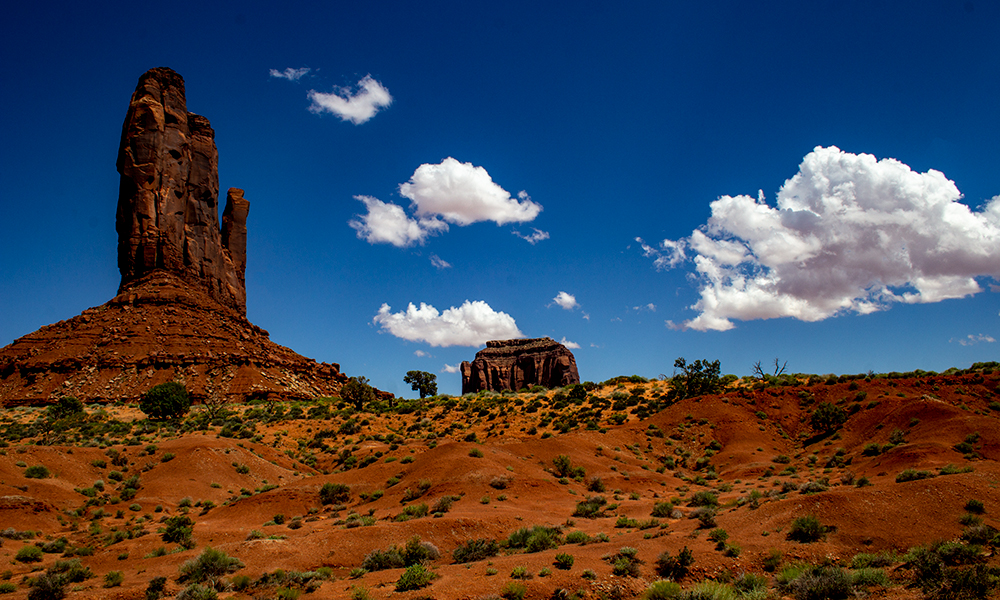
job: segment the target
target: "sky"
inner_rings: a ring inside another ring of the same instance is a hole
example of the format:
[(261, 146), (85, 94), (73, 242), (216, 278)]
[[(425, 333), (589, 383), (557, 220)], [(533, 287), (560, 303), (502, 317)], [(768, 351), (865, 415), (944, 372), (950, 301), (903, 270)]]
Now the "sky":
[(169, 66), (185, 77), (188, 111), (207, 116), (216, 132), (221, 189), (243, 188), (250, 203), (246, 280), (248, 318), (281, 344), (403, 397), (415, 394), (401, 379), (409, 369), (436, 373), (441, 393), (461, 393), (459, 366), (492, 339), (549, 336), (573, 349), (582, 380), (601, 381), (618, 375), (671, 376), (675, 358), (720, 360), (723, 373), (750, 374), (755, 363), (787, 362), (787, 371), (824, 374), (948, 369), (999, 358), (1000, 315), (1000, 3), (984, 1), (650, 2), (363, 2), (70, 3), (44, 1), (9, 5), (0, 24), (0, 345), (111, 299), (118, 287), (115, 221), (119, 177), (114, 166), (125, 112), (139, 76), (150, 67)]

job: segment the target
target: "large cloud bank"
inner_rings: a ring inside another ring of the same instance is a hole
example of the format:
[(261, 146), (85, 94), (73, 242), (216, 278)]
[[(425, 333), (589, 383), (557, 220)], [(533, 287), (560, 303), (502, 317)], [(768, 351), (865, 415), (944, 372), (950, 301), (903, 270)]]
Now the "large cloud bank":
[(481, 346), (488, 340), (521, 338), (525, 335), (519, 330), (513, 318), (504, 312), (495, 311), (484, 301), (466, 301), (460, 307), (452, 307), (441, 312), (434, 307), (421, 302), (419, 309), (410, 303), (405, 311), (393, 313), (389, 304), (382, 304), (373, 322), (394, 336), (411, 341), (423, 341), (435, 347), (462, 346)]
[(928, 303), (971, 295), (982, 290), (975, 277), (1000, 278), (1000, 195), (975, 212), (959, 201), (962, 197), (955, 184), (938, 171), (917, 173), (897, 160), (844, 152), (835, 147), (816, 148), (804, 158), (796, 175), (784, 183), (777, 196), (776, 208), (749, 196), (724, 196), (711, 204), (712, 215), (706, 225), (681, 240), (665, 240), (656, 248), (643, 243), (645, 255), (654, 257), (658, 268), (673, 268), (692, 260), (701, 285), (699, 301), (691, 307), (700, 313), (682, 326), (698, 330), (728, 330), (735, 326), (731, 321), (791, 317), (805, 321), (818, 321), (844, 312), (867, 313), (887, 308), (894, 303)]
[[(492, 221), (499, 225), (528, 222), (536, 218), (542, 209), (541, 205), (533, 202), (523, 190), (515, 197), (494, 182), (486, 169), (448, 157), (438, 164), (422, 164), (415, 171), (409, 181), (399, 185), (400, 194), (410, 200), (414, 216), (408, 216), (402, 207), (367, 196), (354, 196), (365, 204), (368, 212), (350, 221), (349, 225), (357, 231), (358, 237), (372, 243), (389, 243), (400, 248), (424, 243), (427, 237), (448, 230), (450, 224), (465, 226), (484, 221)], [(547, 233), (536, 230), (534, 242), (547, 237)]]
[[(324, 93), (310, 90), (307, 95), (311, 103), (309, 110), (315, 113), (330, 112), (345, 121), (349, 121), (357, 125), (363, 124), (372, 118), (382, 108), (388, 107), (392, 103), (392, 98), (387, 89), (379, 82), (373, 79), (369, 74), (357, 83), (357, 89), (342, 88), (330, 93)], [(290, 75), (284, 78), (293, 79)], [(273, 74), (272, 76), (284, 76)]]

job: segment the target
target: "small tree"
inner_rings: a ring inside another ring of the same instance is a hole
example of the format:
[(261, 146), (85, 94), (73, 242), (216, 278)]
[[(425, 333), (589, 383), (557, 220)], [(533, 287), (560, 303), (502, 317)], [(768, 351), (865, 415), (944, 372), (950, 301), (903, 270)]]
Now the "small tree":
[(696, 360), (690, 364), (682, 357), (675, 359), (674, 367), (681, 370), (681, 374), (675, 375), (671, 380), (671, 388), (667, 395), (668, 400), (673, 401), (719, 392), (722, 386), (720, 375), (720, 361)]
[(355, 405), (356, 410), (361, 411), (364, 405), (374, 400), (375, 396), (374, 389), (370, 386), (367, 378), (360, 376), (351, 378), (348, 382), (341, 387), (340, 394), (343, 399)]
[(47, 411), (52, 420), (57, 420), (82, 415), (85, 411), (83, 402), (75, 397), (67, 396), (58, 399), (56, 403), (48, 408)]
[(845, 411), (839, 407), (829, 402), (822, 402), (812, 414), (810, 418), (810, 424), (814, 430), (820, 433), (829, 433), (834, 431), (844, 424), (847, 419), (847, 415)]
[(405, 383), (409, 383), (413, 391), (418, 391), (421, 399), (430, 396), (435, 396), (437, 392), (436, 375), (431, 373), (420, 371), (412, 370), (407, 372), (403, 379)]
[(153, 387), (144, 394), (140, 401), (140, 408), (149, 418), (156, 419), (180, 417), (187, 413), (190, 408), (190, 399), (184, 385), (177, 382), (167, 382)]

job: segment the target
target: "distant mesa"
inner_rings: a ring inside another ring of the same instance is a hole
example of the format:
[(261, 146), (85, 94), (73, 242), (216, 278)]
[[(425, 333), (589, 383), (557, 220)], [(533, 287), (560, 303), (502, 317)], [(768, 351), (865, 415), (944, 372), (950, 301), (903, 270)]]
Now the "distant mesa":
[(496, 391), (516, 390), (537, 385), (552, 388), (580, 383), (575, 357), (565, 346), (549, 338), (543, 338), (488, 341), (487, 347), (477, 353), (474, 362), (461, 362), (462, 394), (488, 390)]
[(271, 341), (266, 331), (247, 321), (245, 280), (248, 203), (242, 189), (229, 189), (220, 227), (218, 212), (218, 155), (209, 119), (187, 111), (183, 78), (169, 68), (153, 68), (140, 77), (123, 125), (117, 165), (121, 178), (116, 221), (121, 282), (117, 296), (104, 305), (86, 310), (77, 317), (41, 328), (0, 349), (0, 401), (4, 405), (41, 404), (69, 394), (86, 401), (135, 400), (153, 385), (167, 381), (183, 381), (194, 399), (241, 400), (272, 397), (303, 399), (335, 395), (347, 378), (336, 364), (317, 363)]

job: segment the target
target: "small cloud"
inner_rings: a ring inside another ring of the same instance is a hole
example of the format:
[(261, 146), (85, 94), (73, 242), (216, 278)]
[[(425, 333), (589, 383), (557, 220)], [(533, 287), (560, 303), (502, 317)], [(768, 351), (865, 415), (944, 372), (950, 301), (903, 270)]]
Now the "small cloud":
[(355, 199), (361, 201), (369, 212), (349, 221), (349, 225), (357, 231), (357, 237), (372, 244), (381, 243), (388, 243), (398, 247), (407, 247), (417, 244), (423, 244), (427, 237), (449, 229), (447, 224), (433, 219), (412, 219), (407, 216), (402, 208), (395, 204), (383, 202), (376, 198), (368, 196), (355, 196)]
[(993, 337), (983, 334), (974, 335), (970, 334), (965, 338), (953, 339), (949, 342), (953, 342), (957, 341), (961, 346), (971, 346), (980, 343), (993, 343), (996, 341)]
[(649, 304), (638, 306), (632, 307), (632, 309), (638, 312), (644, 311), (655, 312), (656, 308), (655, 304), (651, 303), (647, 303)]
[(405, 311), (392, 313), (389, 304), (383, 304), (373, 319), (382, 329), (399, 338), (411, 341), (423, 341), (434, 347), (463, 346), (479, 346), (490, 340), (523, 338), (524, 334), (518, 329), (514, 319), (506, 313), (493, 310), (485, 301), (466, 301), (459, 307), (452, 307), (441, 312), (432, 306), (421, 302), (419, 309), (410, 303)]
[(577, 343), (567, 340), (564, 336), (559, 342), (567, 348), (572, 349), (579, 349), (581, 346)]
[(532, 200), (523, 190), (518, 194), (516, 199), (508, 192), (494, 182), (486, 169), (448, 157), (438, 164), (422, 164), (415, 171), (409, 181), (399, 186), (400, 194), (413, 202), (418, 217), (431, 218), (441, 217), (446, 222), (461, 226), (483, 221), (492, 221), (499, 225), (528, 222), (534, 219), (543, 208)]
[(460, 365), (451, 365), (445, 364), (441, 372), (452, 373), (458, 373), (460, 370)]
[(279, 71), (275, 69), (269, 69), (270, 77), (274, 78), (285, 79), (291, 81), (298, 81), (312, 70), (309, 68), (304, 67), (302, 68), (287, 68), (282, 71)]
[(548, 232), (542, 231), (536, 228), (533, 228), (533, 232), (529, 235), (525, 235), (516, 230), (511, 233), (516, 236), (528, 242), (533, 245), (540, 241), (548, 239), (550, 236)]
[(440, 270), (451, 268), (452, 266), (451, 264), (437, 256), (436, 254), (432, 254), (430, 258), (432, 265), (436, 268)]
[(553, 302), (565, 310), (572, 310), (579, 307), (579, 305), (576, 300), (575, 296), (561, 290), (554, 299), (553, 297)]
[(591, 343), (590, 346), (592, 348), (600, 348), (602, 347), (595, 343)]
[(371, 75), (367, 75), (358, 82), (356, 91), (349, 88), (340, 88), (330, 93), (324, 93), (310, 90), (307, 95), (312, 104), (308, 107), (310, 111), (319, 114), (325, 112), (330, 112), (345, 121), (349, 121), (357, 125), (365, 123), (377, 114), (381, 108), (387, 107), (392, 103), (392, 98), (387, 89), (379, 82), (373, 79)]
[(416, 350), (414, 353), (415, 356), (420, 357), (430, 357), (432, 356), (428, 353), (422, 350)]

